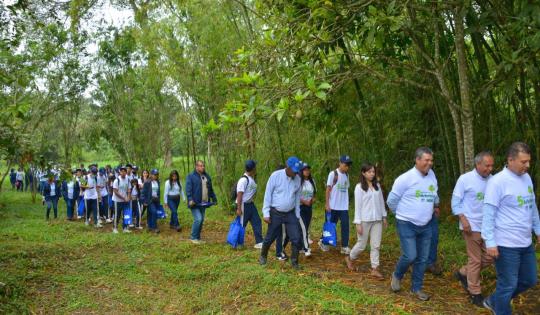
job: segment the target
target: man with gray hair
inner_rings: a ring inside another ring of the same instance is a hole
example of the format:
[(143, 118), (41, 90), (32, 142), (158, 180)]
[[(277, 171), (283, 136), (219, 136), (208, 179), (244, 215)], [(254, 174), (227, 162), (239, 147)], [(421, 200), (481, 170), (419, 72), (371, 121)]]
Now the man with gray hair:
[(489, 266), (493, 263), (493, 258), (487, 255), (485, 244), (481, 236), (482, 221), (483, 215), (482, 211), (485, 189), (489, 179), (493, 176), (491, 174), (494, 164), (494, 159), (491, 153), (486, 150), (477, 154), (475, 158), (475, 168), (459, 177), (454, 189), (451, 202), (453, 214), (459, 217), (459, 227), (462, 232), (466, 245), (468, 260), (467, 264), (454, 273), (455, 278), (460, 281), (465, 290), (470, 294), (472, 303), (480, 307), (483, 307), (483, 297), (481, 293), (480, 278), (481, 270)]
[(507, 166), (488, 181), (486, 188), (483, 209), (483, 217), (481, 235), (486, 244), (487, 254), (495, 259), (497, 279), (495, 292), (484, 300), (484, 306), (497, 315), (506, 315), (512, 313), (511, 300), (537, 283), (537, 264), (535, 250), (532, 240), (532, 231), (537, 236), (537, 245), (540, 241), (540, 222), (532, 180), (528, 173), (531, 159), (531, 151), (528, 145), (522, 142), (515, 142), (507, 149)]
[(422, 291), (424, 275), (426, 268), (431, 244), (432, 232), (432, 222), (434, 215), (438, 215), (439, 211), (438, 183), (432, 168), (433, 162), (433, 152), (428, 147), (421, 147), (416, 150), (415, 156), (415, 166), (396, 179), (387, 200), (388, 207), (396, 214), (396, 222), (402, 254), (397, 263), (395, 270), (392, 275), (391, 288), (395, 293), (401, 289), (401, 281), (409, 266), (413, 266), (411, 286), (411, 290), (417, 298), (423, 301), (429, 300), (430, 296)]

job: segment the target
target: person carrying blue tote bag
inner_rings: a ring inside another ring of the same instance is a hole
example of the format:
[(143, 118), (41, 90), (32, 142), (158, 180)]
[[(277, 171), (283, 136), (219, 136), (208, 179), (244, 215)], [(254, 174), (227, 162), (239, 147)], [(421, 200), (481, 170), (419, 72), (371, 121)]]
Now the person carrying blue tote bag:
[(244, 244), (245, 229), (242, 224), (240, 220), (240, 216), (237, 216), (230, 225), (230, 228), (227, 237), (227, 243), (228, 243), (233, 247), (231, 248), (236, 248), (239, 246)]
[(84, 216), (85, 208), (84, 198), (83, 197), (79, 197), (78, 200), (78, 215), (79, 217), (83, 217)]
[(337, 244), (337, 237), (336, 224), (331, 222), (330, 221), (330, 213), (327, 213), (325, 217), (325, 221), (323, 225), (323, 232), (322, 243), (326, 245), (330, 245), (335, 247)]

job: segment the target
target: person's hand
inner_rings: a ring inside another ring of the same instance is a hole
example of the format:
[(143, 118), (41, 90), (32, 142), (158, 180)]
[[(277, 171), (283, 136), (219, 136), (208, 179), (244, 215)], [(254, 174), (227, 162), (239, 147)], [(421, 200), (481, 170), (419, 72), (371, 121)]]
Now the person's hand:
[(358, 235), (362, 235), (363, 233), (363, 229), (361, 224), (356, 224), (356, 230)]
[(497, 259), (499, 255), (498, 248), (496, 247), (490, 247), (486, 248), (487, 255), (496, 259)]
[(192, 200), (190, 200), (188, 204), (191, 208), (192, 207), (195, 206), (195, 202)]
[(535, 246), (536, 246), (537, 249), (540, 245), (540, 235), (537, 235), (537, 241)]
[(164, 206), (167, 210), (169, 207), (167, 203), (165, 203)]
[(325, 208), (326, 212), (331, 212), (331, 209), (329, 203), (330, 202), (326, 202)]
[(309, 202), (309, 206), (312, 206), (313, 205), (315, 200), (312, 198)]
[(464, 232), (469, 234), (470, 233), (472, 232), (471, 226), (469, 222), (466, 217), (462, 215), (461, 217), (460, 215), (460, 221), (462, 225), (463, 229)]
[(241, 207), (237, 207), (236, 214), (239, 216), (241, 216), (243, 212), (242, 211)]
[(271, 221), (270, 217), (265, 217), (263, 218), (264, 222), (266, 222), (268, 224), (272, 223), (271, 222)]
[(439, 207), (435, 207), (434, 209), (434, 213), (437, 218), (440, 216), (440, 209)]
[(388, 228), (388, 222), (386, 218), (383, 218), (383, 225), (384, 229)]

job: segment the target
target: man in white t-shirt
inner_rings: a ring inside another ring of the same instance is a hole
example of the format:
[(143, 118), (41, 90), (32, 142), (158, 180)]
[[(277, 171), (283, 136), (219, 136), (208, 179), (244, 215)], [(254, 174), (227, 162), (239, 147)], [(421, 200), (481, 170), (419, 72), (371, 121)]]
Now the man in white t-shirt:
[(81, 185), (84, 190), (84, 199), (86, 212), (86, 216), (85, 225), (89, 225), (90, 219), (90, 215), (93, 214), (93, 222), (96, 228), (101, 228), (102, 226), (98, 220), (98, 201), (99, 195), (97, 181), (97, 175), (98, 171), (96, 166), (92, 166), (88, 175), (87, 174), (86, 182)]
[(456, 184), (453, 192), (451, 204), (453, 214), (459, 216), (459, 227), (462, 232), (466, 245), (468, 260), (467, 264), (454, 273), (455, 278), (460, 281), (465, 290), (469, 293), (473, 304), (482, 307), (484, 298), (481, 293), (480, 278), (481, 270), (489, 266), (493, 263), (493, 259), (486, 254), (485, 244), (481, 237), (481, 233), (482, 219), (483, 215), (482, 210), (486, 185), (491, 176), (494, 164), (494, 158), (490, 152), (485, 151), (476, 155), (475, 160), (475, 169), (460, 176)]
[(131, 232), (128, 227), (124, 222), (124, 211), (127, 211), (129, 208), (129, 203), (131, 199), (130, 183), (127, 177), (127, 172), (126, 167), (120, 167), (120, 172), (118, 177), (114, 180), (113, 185), (113, 195), (112, 199), (114, 203), (113, 233), (118, 233), (117, 227), (120, 220), (122, 220), (123, 232), (125, 233), (129, 233)]
[(392, 275), (391, 288), (395, 293), (401, 289), (401, 280), (411, 264), (413, 266), (411, 286), (411, 290), (417, 298), (423, 301), (429, 300), (430, 296), (422, 291), (423, 281), (431, 244), (432, 232), (432, 222), (434, 214), (438, 216), (439, 211), (438, 183), (432, 168), (433, 162), (433, 152), (428, 147), (419, 147), (415, 153), (415, 166), (397, 178), (394, 183), (391, 191), (388, 196), (387, 203), (389, 207), (396, 215), (396, 222), (402, 254), (397, 263), (396, 268)]
[[(349, 178), (348, 174), (352, 161), (350, 157), (346, 155), (341, 155), (340, 160), (339, 167), (329, 173), (326, 186), (326, 203), (325, 207), (327, 214), (330, 214), (330, 222), (336, 223), (341, 220), (341, 253), (346, 255), (350, 254), (349, 241), (349, 215), (348, 211), (349, 207), (349, 194), (348, 190), (350, 186)], [(322, 243), (322, 237), (319, 241), (319, 246), (322, 251), (328, 251), (329, 249), (328, 245)]]
[(537, 283), (537, 265), (535, 247), (532, 242), (532, 232), (537, 236), (537, 245), (540, 241), (540, 222), (532, 180), (528, 173), (531, 159), (531, 151), (528, 145), (522, 142), (515, 142), (509, 148), (506, 155), (507, 163), (506, 167), (489, 180), (486, 187), (484, 202), (481, 235), (486, 244), (487, 254), (494, 258), (497, 275), (496, 291), (484, 300), (484, 306), (497, 315), (506, 315), (512, 313), (511, 300)]
[(256, 162), (253, 160), (248, 160), (245, 164), (245, 174), (238, 180), (236, 189), (237, 193), (236, 203), (237, 205), (237, 215), (241, 216), (243, 226), (246, 227), (248, 222), (250, 222), (253, 229), (256, 244), (255, 244), (254, 248), (261, 249), (263, 240), (262, 233), (262, 223), (256, 207), (254, 201), (257, 190), (257, 184), (254, 178), (256, 171)]

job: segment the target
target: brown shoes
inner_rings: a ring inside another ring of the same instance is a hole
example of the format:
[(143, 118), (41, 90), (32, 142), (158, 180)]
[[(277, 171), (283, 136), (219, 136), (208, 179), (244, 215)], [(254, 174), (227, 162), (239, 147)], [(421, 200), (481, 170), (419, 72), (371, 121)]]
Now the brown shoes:
[(383, 280), (384, 279), (383, 275), (379, 272), (378, 268), (373, 268), (370, 273), (370, 277), (371, 276), (379, 280)]

